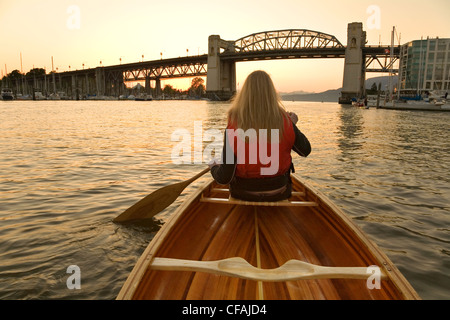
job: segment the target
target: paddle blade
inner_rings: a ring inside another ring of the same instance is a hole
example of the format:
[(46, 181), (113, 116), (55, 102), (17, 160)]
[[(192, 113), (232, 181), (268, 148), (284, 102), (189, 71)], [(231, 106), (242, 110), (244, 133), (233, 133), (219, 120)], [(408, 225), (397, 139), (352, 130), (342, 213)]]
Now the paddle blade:
[(157, 190), (143, 198), (114, 219), (113, 222), (125, 222), (135, 220), (143, 219), (147, 219), (152, 217), (160, 212), (166, 208), (175, 201), (187, 185), (183, 182), (177, 184), (169, 185)]
[(169, 185), (157, 190), (142, 199), (113, 220), (113, 222), (125, 222), (134, 220), (147, 219), (152, 217), (160, 212), (174, 202), (185, 188), (191, 183), (209, 171), (211, 169), (207, 168), (186, 181)]

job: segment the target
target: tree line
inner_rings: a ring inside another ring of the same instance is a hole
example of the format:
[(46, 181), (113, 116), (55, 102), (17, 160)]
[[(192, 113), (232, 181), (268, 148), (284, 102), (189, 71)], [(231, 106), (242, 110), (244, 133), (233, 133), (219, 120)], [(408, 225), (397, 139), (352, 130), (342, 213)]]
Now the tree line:
[(206, 93), (206, 88), (204, 84), (204, 79), (200, 77), (196, 77), (192, 79), (190, 87), (185, 91), (179, 90), (180, 89), (176, 89), (171, 85), (169, 84), (165, 85), (162, 91), (163, 92), (165, 96), (174, 96), (186, 94), (189, 96), (199, 98), (204, 97)]
[(13, 81), (25, 79), (32, 79), (35, 77), (37, 77), (45, 75), (46, 73), (45, 69), (41, 68), (34, 68), (29, 71), (29, 72), (25, 73), (21, 73), (20, 71), (16, 69), (6, 75), (4, 75), (0, 82), (1, 83), (5, 82), (6, 83), (10, 83)]

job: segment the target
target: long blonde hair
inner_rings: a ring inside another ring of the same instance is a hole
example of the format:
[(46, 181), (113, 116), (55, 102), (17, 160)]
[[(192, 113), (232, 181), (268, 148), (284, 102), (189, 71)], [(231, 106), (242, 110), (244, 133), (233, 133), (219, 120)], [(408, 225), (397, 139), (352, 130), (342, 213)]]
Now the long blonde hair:
[(271, 129), (279, 129), (280, 137), (283, 136), (284, 121), (283, 120), (287, 115), (282, 104), (279, 96), (269, 75), (264, 71), (259, 70), (251, 73), (246, 79), (241, 91), (236, 95), (228, 112), (228, 121), (232, 123), (238, 128), (245, 130), (250, 129), (254, 129), (258, 131), (260, 129), (267, 129), (269, 134)]

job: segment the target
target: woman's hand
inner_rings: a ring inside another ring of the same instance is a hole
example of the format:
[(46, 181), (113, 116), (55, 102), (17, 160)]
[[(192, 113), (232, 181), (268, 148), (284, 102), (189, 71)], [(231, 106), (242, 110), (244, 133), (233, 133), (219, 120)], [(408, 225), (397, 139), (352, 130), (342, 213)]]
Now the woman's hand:
[(298, 116), (293, 112), (288, 112), (288, 115), (293, 123), (296, 124), (298, 121)]
[(210, 169), (215, 166), (220, 164), (219, 160), (215, 159), (212, 159), (208, 164), (208, 165)]

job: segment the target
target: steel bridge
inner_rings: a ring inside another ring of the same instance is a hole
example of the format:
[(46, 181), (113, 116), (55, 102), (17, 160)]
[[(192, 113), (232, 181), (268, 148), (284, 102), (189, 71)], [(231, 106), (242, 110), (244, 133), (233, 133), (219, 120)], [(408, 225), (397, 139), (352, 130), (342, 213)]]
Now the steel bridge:
[[(345, 51), (346, 47), (337, 39), (334, 36), (309, 30), (300, 29), (298, 30), (285, 30), (256, 33), (236, 40), (233, 45), (235, 51), (228, 50), (220, 54), (222, 60), (232, 60), (236, 62), (256, 60), (283, 59), (314, 58), (345, 58)], [(392, 68), (399, 58), (399, 47), (394, 47), (394, 56), (392, 60), (390, 57), (390, 47), (386, 46), (365, 46), (362, 53), (365, 57), (365, 68), (366, 72), (388, 72)], [(395, 68), (393, 71), (398, 72)]]
[(305, 29), (297, 29), (270, 31), (255, 33), (241, 38), (235, 41), (224, 41), (218, 36), (210, 36), (209, 42), (207, 91), (216, 93), (220, 97), (230, 97), (234, 92), (236, 87), (234, 66), (236, 62), (249, 61), (279, 59), (326, 58), (345, 58), (344, 81), (342, 103), (349, 103), (353, 97), (361, 97), (365, 94), (364, 81), (366, 72), (399, 72), (393, 67), (399, 58), (400, 48), (384, 46), (366, 46), (366, 36), (360, 23), (349, 24), (347, 46), (345, 46), (333, 35)]
[(240, 61), (289, 58), (313, 58), (342, 57), (345, 52), (345, 48), (334, 36), (310, 30), (297, 29), (293, 30), (289, 30), (269, 31), (252, 34), (234, 41), (232, 48), (235, 50), (227, 50), (222, 55), (222, 59), (231, 59), (235, 61)]
[[(34, 88), (49, 94), (54, 91), (65, 91), (70, 95), (78, 97), (77, 93), (100, 96), (107, 95), (117, 97), (125, 92), (125, 82), (144, 81), (146, 93), (153, 93), (157, 95), (161, 93), (161, 79), (203, 76), (207, 77), (207, 92), (211, 98), (222, 99), (228, 99), (236, 92), (236, 78), (235, 63), (240, 62), (262, 60), (317, 58), (345, 58), (343, 92), (348, 89), (349, 97), (364, 94), (364, 90), (361, 86), (367, 72), (398, 72), (393, 66), (399, 58), (399, 47), (377, 46), (367, 46), (361, 23), (350, 23), (348, 27), (348, 39), (345, 47), (335, 36), (315, 31), (303, 29), (278, 30), (255, 33), (233, 41), (222, 40), (218, 35), (210, 35), (208, 43), (208, 54), (203, 55), (139, 62), (49, 74), (38, 80), (34, 79), (26, 83)], [(154, 81), (155, 88), (150, 87), (150, 81)], [(16, 83), (17, 88), (25, 85)]]

